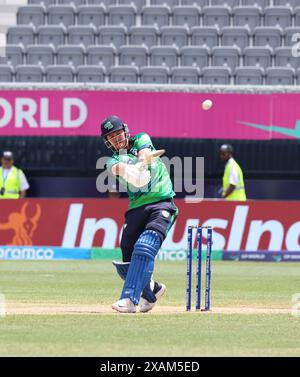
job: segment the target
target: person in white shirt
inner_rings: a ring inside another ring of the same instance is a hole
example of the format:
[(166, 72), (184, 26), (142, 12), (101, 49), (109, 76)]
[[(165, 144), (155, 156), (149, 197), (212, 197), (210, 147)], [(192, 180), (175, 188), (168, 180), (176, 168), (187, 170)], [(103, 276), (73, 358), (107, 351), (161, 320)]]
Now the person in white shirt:
[(27, 180), (25, 175), (22, 170), (14, 166), (14, 162), (13, 153), (10, 151), (5, 151), (2, 155), (1, 161), (0, 174), (0, 199), (12, 199), (25, 198), (26, 192), (30, 187)]

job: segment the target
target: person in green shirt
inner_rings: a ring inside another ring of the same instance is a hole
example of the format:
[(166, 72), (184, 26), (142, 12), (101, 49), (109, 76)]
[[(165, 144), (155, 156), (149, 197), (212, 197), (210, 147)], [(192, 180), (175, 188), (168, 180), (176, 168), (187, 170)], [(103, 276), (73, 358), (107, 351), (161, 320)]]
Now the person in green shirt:
[(236, 161), (233, 157), (233, 147), (228, 144), (223, 144), (219, 150), (220, 159), (226, 163), (223, 178), (222, 197), (226, 200), (246, 201), (245, 185), (244, 184), (243, 173), (240, 167)]
[(135, 313), (141, 297), (140, 312), (147, 312), (153, 308), (158, 298), (162, 296), (166, 289), (165, 285), (153, 281), (152, 277), (154, 269), (155, 258), (162, 244), (174, 222), (178, 214), (178, 210), (173, 200), (175, 195), (170, 177), (166, 167), (159, 157), (149, 165), (145, 164), (145, 160), (155, 148), (149, 135), (145, 133), (139, 133), (134, 136), (130, 137), (128, 126), (117, 116), (112, 115), (105, 119), (101, 124), (101, 135), (104, 139), (106, 146), (113, 151), (113, 155), (107, 162), (107, 168), (119, 181), (125, 187), (129, 197), (129, 208), (125, 215), (125, 221), (121, 240), (122, 262), (113, 262), (119, 275), (124, 281), (123, 289), (119, 300), (112, 305), (113, 310), (124, 313)]

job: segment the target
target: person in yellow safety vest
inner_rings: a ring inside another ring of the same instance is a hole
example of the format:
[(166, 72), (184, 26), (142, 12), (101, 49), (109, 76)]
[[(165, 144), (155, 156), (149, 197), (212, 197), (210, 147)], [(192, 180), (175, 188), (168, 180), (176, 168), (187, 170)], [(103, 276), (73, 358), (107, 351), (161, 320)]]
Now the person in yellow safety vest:
[(1, 159), (0, 176), (0, 199), (13, 199), (24, 198), (26, 195), (26, 191), (29, 187), (29, 185), (25, 175), (21, 169), (19, 169), (13, 165), (14, 161), (12, 152), (8, 151), (4, 151)]
[(226, 200), (246, 201), (245, 185), (244, 184), (243, 173), (240, 167), (233, 157), (233, 148), (230, 144), (225, 144), (220, 147), (219, 151), (220, 159), (224, 162), (226, 162), (223, 178), (222, 197)]

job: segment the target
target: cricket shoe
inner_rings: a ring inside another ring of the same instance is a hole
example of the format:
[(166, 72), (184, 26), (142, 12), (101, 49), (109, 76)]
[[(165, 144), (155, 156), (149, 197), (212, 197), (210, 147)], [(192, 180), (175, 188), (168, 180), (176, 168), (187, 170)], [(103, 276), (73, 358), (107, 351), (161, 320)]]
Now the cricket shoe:
[(112, 309), (113, 309), (121, 313), (136, 313), (136, 307), (133, 303), (129, 298), (125, 298), (119, 300), (113, 304), (112, 305)]
[[(153, 292), (155, 295), (156, 299), (158, 299), (163, 296), (163, 295), (166, 291), (166, 286), (163, 284), (162, 284), (155, 282)], [(157, 302), (154, 302), (152, 303), (143, 298), (141, 300), (140, 308), (140, 312), (145, 313), (151, 310), (152, 310), (156, 303)]]

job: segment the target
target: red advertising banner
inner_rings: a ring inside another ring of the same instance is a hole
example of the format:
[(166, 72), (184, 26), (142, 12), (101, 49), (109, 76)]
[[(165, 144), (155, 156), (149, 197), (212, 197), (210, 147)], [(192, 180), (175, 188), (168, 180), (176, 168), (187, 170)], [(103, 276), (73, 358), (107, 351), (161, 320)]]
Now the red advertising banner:
[[(84, 248), (101, 247), (108, 249), (119, 247), (124, 215), (129, 203), (126, 199), (72, 199), (44, 199), (0, 200), (0, 245), (31, 246), (59, 246), (67, 248), (78, 247)], [(199, 203), (187, 203), (183, 200), (175, 200), (179, 210), (179, 216), (163, 245), (165, 249), (186, 249), (187, 226), (192, 225), (210, 225), (214, 228), (213, 243), (213, 249), (234, 251), (243, 250), (249, 251), (266, 250), (275, 251), (279, 250), (300, 251), (300, 202), (292, 201), (265, 201), (229, 202), (214, 200), (206, 200)]]
[[(115, 114), (120, 116), (128, 125), (132, 134), (143, 132), (149, 133), (153, 137), (159, 137), (221, 139), (255, 139), (259, 140), (300, 138), (300, 109), (298, 105), (300, 97), (300, 93), (265, 94), (157, 92), (66, 90), (3, 90), (0, 94), (0, 135), (44, 136), (99, 135), (100, 122), (109, 115)], [(207, 111), (203, 110), (201, 104), (205, 99), (210, 99), (213, 103), (212, 108)]]

